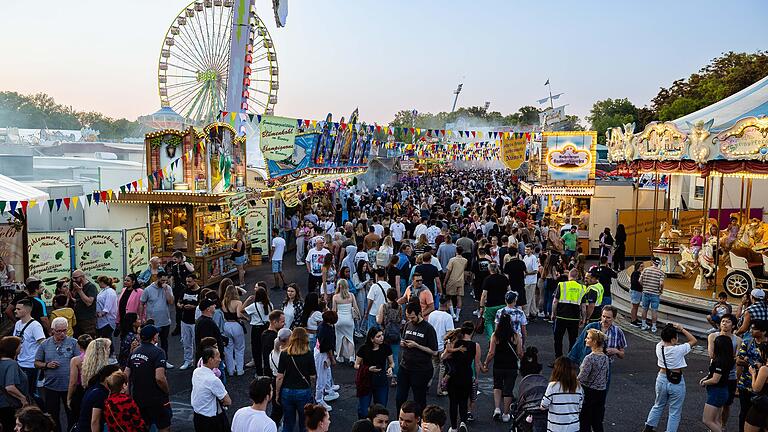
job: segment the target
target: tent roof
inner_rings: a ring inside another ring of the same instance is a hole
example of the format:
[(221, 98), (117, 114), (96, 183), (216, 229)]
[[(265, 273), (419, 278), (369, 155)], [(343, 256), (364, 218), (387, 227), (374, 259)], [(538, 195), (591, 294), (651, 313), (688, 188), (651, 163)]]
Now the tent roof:
[(709, 106), (675, 120), (673, 121), (680, 129), (685, 131), (689, 130), (687, 123), (693, 124), (699, 121), (706, 122), (714, 118), (713, 131), (721, 131), (733, 126), (739, 119), (752, 116), (756, 117), (768, 115), (768, 76), (750, 86), (728, 97)]
[(32, 200), (39, 201), (49, 200), (49, 195), (45, 192), (8, 177), (0, 175), (0, 201), (28, 201)]

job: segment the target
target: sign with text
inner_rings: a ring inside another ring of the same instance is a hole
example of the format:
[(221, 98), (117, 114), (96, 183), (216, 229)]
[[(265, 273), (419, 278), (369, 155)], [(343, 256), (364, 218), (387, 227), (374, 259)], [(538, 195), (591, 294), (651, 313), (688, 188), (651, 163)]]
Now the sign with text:
[(596, 142), (596, 132), (592, 131), (578, 132), (545, 132), (543, 148), (545, 150), (543, 162), (547, 170), (548, 181), (563, 181), (584, 184), (594, 179)]
[(263, 255), (269, 255), (269, 205), (268, 201), (263, 199), (256, 202), (256, 205), (248, 209), (245, 218), (245, 226), (247, 238), (250, 241), (252, 250), (257, 247), (261, 249)]
[(288, 159), (294, 154), (294, 143), (297, 130), (297, 120), (295, 119), (265, 115), (262, 118), (260, 125), (260, 148), (266, 160), (281, 161)]
[(29, 274), (41, 278), (43, 285), (43, 291), (41, 295), (44, 301), (49, 304), (52, 299), (55, 291), (57, 281), (71, 275), (71, 259), (70, 236), (68, 231), (54, 231), (52, 232), (40, 232), (28, 233)]
[(509, 138), (502, 138), (501, 147), (502, 161), (509, 169), (514, 170), (518, 169), (521, 166), (525, 159), (526, 147), (526, 141), (525, 134), (509, 133)]
[(74, 236), (75, 252), (75, 266), (86, 274), (87, 278), (95, 284), (98, 276), (107, 276), (117, 281), (115, 285), (117, 291), (121, 291), (124, 274), (123, 255), (123, 240), (121, 231), (91, 231), (75, 230)]
[(147, 227), (139, 227), (141, 228), (128, 229), (125, 231), (126, 247), (126, 274), (136, 274), (141, 272), (148, 267), (150, 255), (149, 246), (149, 233)]

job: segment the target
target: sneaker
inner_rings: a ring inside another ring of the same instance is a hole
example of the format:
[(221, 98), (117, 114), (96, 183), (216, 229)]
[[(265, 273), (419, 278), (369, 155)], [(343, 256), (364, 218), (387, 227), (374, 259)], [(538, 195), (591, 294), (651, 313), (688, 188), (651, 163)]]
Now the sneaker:
[(642, 322), (641, 325), (641, 330), (645, 331), (649, 329), (649, 327), (646, 322)]
[(354, 337), (357, 338), (364, 338), (365, 336), (359, 331), (355, 331), (354, 333)]
[(325, 395), (323, 399), (326, 403), (327, 402), (333, 401), (339, 398), (340, 394), (334, 391), (331, 391), (331, 392)]
[(497, 407), (494, 411), (493, 416), (493, 420), (496, 421), (500, 421), (501, 417), (501, 410), (498, 408)]
[(236, 374), (238, 376), (242, 376), (246, 373), (242, 370), (241, 371), (237, 371)]
[(340, 388), (340, 386), (336, 384), (334, 384), (331, 388), (334, 392), (338, 391)]
[(466, 432), (469, 430), (464, 422), (461, 422), (458, 429), (458, 432)]
[(475, 420), (474, 416), (472, 412), (468, 412), (467, 415), (467, 421), (469, 422), (473, 422)]
[(255, 362), (252, 360), (248, 362), (245, 365), (246, 368), (251, 368), (255, 367)]
[(452, 318), (454, 322), (458, 322), (459, 321), (459, 317), (455, 314), (454, 315), (453, 313)]
[(501, 418), (502, 418), (502, 422), (506, 423), (509, 422), (511, 417), (510, 414), (506, 413), (504, 414), (503, 414)]
[(539, 318), (543, 318), (545, 317), (544, 312), (539, 312), (538, 315)]
[(458, 432), (458, 430), (454, 428), (450, 428), (449, 427), (448, 432)]
[(174, 365), (169, 362), (166, 362), (166, 369), (174, 369), (175, 367)]
[(181, 367), (178, 369), (182, 370), (186, 370), (191, 367), (192, 363), (191, 362), (187, 362), (185, 361)]
[(641, 326), (641, 322), (640, 320), (636, 320), (631, 322), (630, 321), (630, 325), (634, 326), (635, 327), (639, 327)]
[(650, 329), (651, 333), (655, 333), (657, 332), (657, 328), (654, 324)]
[(324, 407), (328, 412), (332, 411), (332, 406), (328, 404), (324, 401), (320, 400), (318, 404)]
[(474, 311), (473, 310), (472, 315), (473, 315), (477, 317), (481, 316), (480, 315), (480, 310), (478, 309)]

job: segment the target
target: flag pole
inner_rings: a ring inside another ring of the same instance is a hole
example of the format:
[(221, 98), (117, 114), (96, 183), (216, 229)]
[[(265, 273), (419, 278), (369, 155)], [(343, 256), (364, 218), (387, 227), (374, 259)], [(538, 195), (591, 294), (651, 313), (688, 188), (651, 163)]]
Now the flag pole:
[(550, 107), (552, 109), (554, 109), (553, 105), (553, 101), (551, 87), (550, 81), (548, 78), (547, 83), (547, 85), (549, 89), (549, 93)]

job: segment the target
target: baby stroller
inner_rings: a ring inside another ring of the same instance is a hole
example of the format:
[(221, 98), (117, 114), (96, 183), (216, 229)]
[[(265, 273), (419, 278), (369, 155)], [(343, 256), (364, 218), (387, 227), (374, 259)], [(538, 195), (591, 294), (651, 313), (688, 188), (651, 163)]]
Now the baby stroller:
[(521, 380), (518, 386), (518, 400), (514, 402), (511, 410), (514, 414), (511, 432), (545, 432), (547, 429), (547, 411), (540, 408), (541, 402), (549, 383), (547, 379), (543, 375), (537, 374), (533, 374), (525, 377)]

